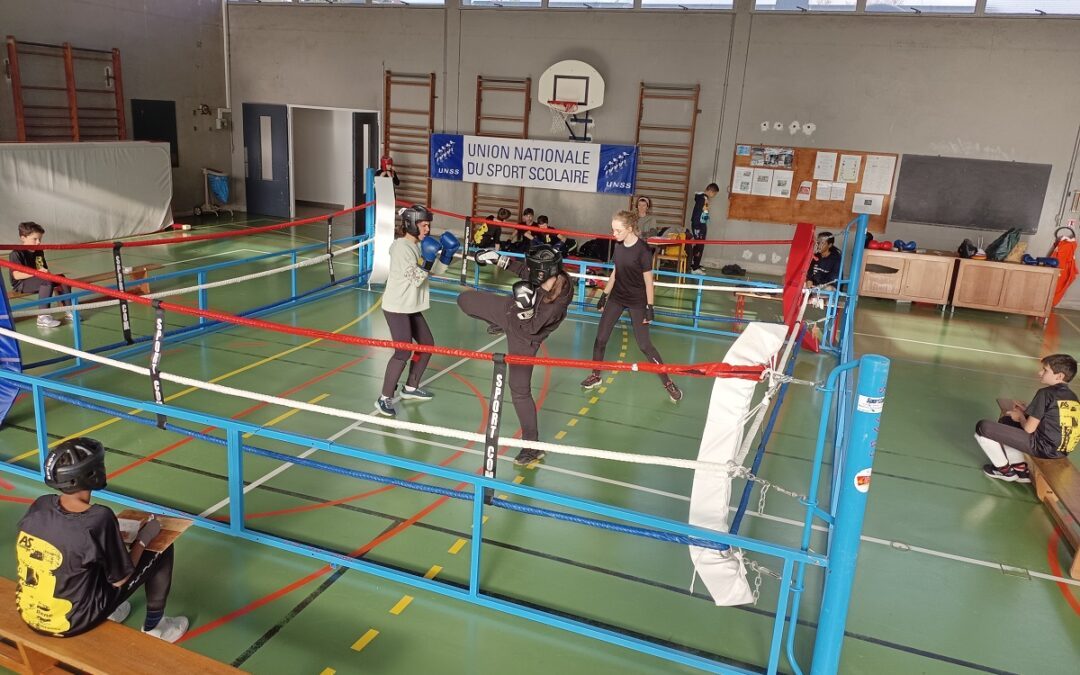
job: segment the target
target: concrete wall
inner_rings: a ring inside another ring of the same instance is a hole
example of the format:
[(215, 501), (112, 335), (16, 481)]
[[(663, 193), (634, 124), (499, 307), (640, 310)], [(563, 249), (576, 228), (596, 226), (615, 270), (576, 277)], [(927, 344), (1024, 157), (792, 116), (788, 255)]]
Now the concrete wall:
[[(1053, 170), (1038, 233), (1029, 238), (1029, 250), (1041, 254), (1049, 249), (1069, 178), (1080, 117), (1080, 20), (1058, 19), (805, 15), (755, 13), (572, 11), (230, 6), (233, 42), (232, 74), (236, 100), (382, 108), (383, 69), (438, 74), (437, 131), (470, 133), (473, 129), (476, 75), (537, 78), (552, 63), (569, 57), (588, 61), (604, 75), (607, 86), (606, 104), (596, 112), (596, 141), (633, 142), (638, 82), (701, 83), (702, 93), (692, 173), (694, 191), (713, 179), (723, 187), (710, 236), (763, 238), (786, 235), (789, 226), (727, 221), (725, 204), (735, 142), (792, 143), (787, 133), (761, 133), (760, 120), (813, 120), (819, 129), (812, 137), (798, 136), (798, 146), (1011, 160), (1052, 164)], [(525, 203), (559, 224), (592, 231), (605, 230), (611, 211), (627, 203), (619, 197), (528, 189)], [(891, 222), (886, 237), (917, 240), (924, 247), (952, 249), (973, 231)], [(435, 181), (432, 202), (439, 207), (464, 213), (469, 209), (469, 185)], [(734, 248), (709, 250), (706, 261), (734, 259), (751, 268), (776, 270), (771, 254), (763, 264)], [(530, 130), (534, 138), (553, 138), (548, 110), (534, 101)], [(1067, 300), (1080, 303), (1080, 286)], [(233, 167), (243, 166), (238, 146)]]
[(351, 206), (353, 202), (352, 185), (353, 136), (352, 131), (352, 113), (348, 111), (304, 108), (291, 108), (291, 114), (293, 155), (292, 160), (294, 198), (298, 201), (308, 201), (343, 206)]
[[(118, 48), (121, 52), (125, 98), (176, 100), (180, 167), (173, 170), (175, 212), (184, 212), (203, 200), (201, 167), (208, 166), (228, 171), (231, 139), (229, 132), (211, 131), (214, 117), (191, 114), (202, 103), (213, 109), (225, 106), (223, 26), (220, 0), (148, 0), (136, 2), (125, 0), (0, 0), (0, 25), (3, 33), (13, 35), (19, 40), (102, 49)], [(13, 141), (16, 137), (10, 85), (6, 82), (0, 88), (0, 140)], [(130, 106), (126, 111), (130, 135)]]

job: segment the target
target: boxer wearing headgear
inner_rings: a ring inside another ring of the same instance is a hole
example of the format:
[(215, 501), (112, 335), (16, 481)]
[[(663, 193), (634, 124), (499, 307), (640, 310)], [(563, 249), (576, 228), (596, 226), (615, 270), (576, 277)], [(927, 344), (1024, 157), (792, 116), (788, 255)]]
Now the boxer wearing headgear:
[[(639, 228), (636, 212), (620, 211), (613, 216), (611, 227), (615, 241), (614, 268), (597, 302), (597, 309), (602, 312), (593, 349), (593, 361), (603, 361), (608, 340), (616, 324), (625, 310), (629, 310), (634, 336), (639, 348), (653, 363), (663, 364), (661, 356), (651, 341), (648, 327), (654, 320), (654, 293), (652, 265), (652, 252), (643, 239), (638, 236)], [(665, 372), (659, 376), (672, 402), (679, 402), (684, 394)], [(595, 370), (580, 383), (586, 390), (599, 386), (602, 380), (600, 370)]]
[(393, 158), (388, 154), (382, 156), (380, 159), (380, 169), (374, 174), (378, 177), (392, 177), (393, 185), (397, 188), (400, 184), (400, 181), (393, 167)]
[[(574, 285), (563, 268), (561, 254), (553, 247), (543, 244), (531, 248), (524, 262), (488, 249), (476, 251), (473, 257), (478, 265), (494, 265), (518, 275), (521, 279), (513, 285), (511, 297), (490, 292), (470, 290), (460, 294), (457, 301), (460, 308), (468, 315), (502, 328), (507, 338), (507, 353), (517, 355), (535, 356), (542, 342), (566, 319), (568, 307), (573, 298)], [(536, 405), (531, 388), (532, 365), (509, 365), (509, 386), (513, 403), (521, 425), (523, 440), (539, 440)], [(523, 448), (514, 461), (521, 467), (543, 458), (543, 451)]]
[(79, 437), (63, 441), (48, 453), (44, 466), (45, 484), (63, 494), (37, 497), (19, 523), (16, 543), (18, 586), (15, 599), (22, 619), (35, 631), (63, 638), (83, 633), (108, 619), (123, 621), (131, 611), (130, 597), (140, 586), (145, 588), (147, 610), (142, 632), (173, 643), (187, 631), (188, 618), (163, 616), (171, 585), (174, 547), (170, 545), (157, 552), (147, 548), (161, 532), (161, 523), (152, 516), (142, 524), (128, 550), (116, 515), (108, 507), (90, 503), (92, 491), (106, 488), (105, 448), (95, 438)]
[[(401, 211), (399, 236), (391, 245), (389, 251), (390, 261), (382, 307), (393, 341), (431, 345), (436, 343), (422, 312), (430, 307), (429, 275), (442, 273), (452, 261), (461, 244), (451, 232), (445, 232), (437, 239), (429, 234), (434, 215), (423, 205), (414, 205)], [(409, 374), (400, 394), (403, 399), (430, 400), (434, 394), (421, 388), (420, 382), (432, 354), (424, 352), (418, 353), (414, 360), (410, 350), (396, 350), (386, 366), (381, 393), (375, 404), (378, 414), (392, 417), (396, 415), (393, 399), (398, 383), (407, 363), (411, 363)]]

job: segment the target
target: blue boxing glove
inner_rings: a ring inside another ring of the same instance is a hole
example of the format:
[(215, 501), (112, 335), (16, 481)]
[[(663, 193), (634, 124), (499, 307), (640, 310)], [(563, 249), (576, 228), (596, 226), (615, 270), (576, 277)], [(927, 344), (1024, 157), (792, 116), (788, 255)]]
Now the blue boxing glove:
[(529, 320), (534, 316), (535, 310), (539, 295), (536, 288), (527, 281), (523, 280), (514, 284), (512, 288), (512, 292), (515, 305), (518, 310), (517, 314), (517, 318), (521, 320)]
[(1059, 267), (1059, 260), (1055, 257), (1038, 257), (1036, 260), (1038, 265), (1055, 268)]
[(442, 252), (440, 260), (444, 265), (448, 265), (452, 262), (454, 255), (460, 248), (460, 243), (456, 236), (450, 232), (444, 232), (440, 237), (439, 241), (442, 247)]
[(1036, 257), (1029, 255), (1031, 254), (1024, 253), (1021, 258), (1021, 262), (1026, 265), (1037, 265), (1038, 261)]
[(434, 264), (442, 249), (442, 245), (440, 244), (439, 240), (432, 236), (428, 235), (420, 242), (420, 251), (423, 262), (421, 266), (424, 270), (430, 272)]

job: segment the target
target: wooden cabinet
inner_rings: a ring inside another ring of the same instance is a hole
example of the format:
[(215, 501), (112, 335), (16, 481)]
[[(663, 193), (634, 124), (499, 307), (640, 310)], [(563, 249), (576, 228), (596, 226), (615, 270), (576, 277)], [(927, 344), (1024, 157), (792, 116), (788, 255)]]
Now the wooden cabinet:
[(989, 261), (962, 259), (959, 263), (953, 296), (953, 306), (1021, 314), (1046, 318), (1052, 310), (1053, 295), (1060, 271), (1055, 268)]
[(949, 299), (949, 294), (956, 257), (946, 254), (922, 254), (872, 250), (868, 249), (864, 253), (862, 273), (859, 291), (860, 295), (900, 300), (923, 302), (946, 305)]

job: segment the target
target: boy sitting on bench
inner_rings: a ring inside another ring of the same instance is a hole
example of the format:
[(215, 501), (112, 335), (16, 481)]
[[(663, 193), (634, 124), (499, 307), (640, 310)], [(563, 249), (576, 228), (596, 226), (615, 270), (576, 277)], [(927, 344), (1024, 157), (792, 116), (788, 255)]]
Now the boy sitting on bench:
[(1012, 482), (1030, 483), (1031, 479), (1026, 456), (1051, 459), (1066, 458), (1080, 440), (1080, 403), (1077, 396), (1067, 385), (1077, 373), (1077, 360), (1066, 354), (1054, 354), (1042, 358), (1039, 378), (1043, 388), (1039, 389), (1029, 404), (1005, 399), (997, 399), (1002, 415), (998, 421), (984, 419), (977, 423), (974, 437), (991, 462), (983, 467), (984, 473), (990, 478)]
[(127, 599), (141, 586), (145, 586), (147, 606), (143, 632), (171, 643), (177, 641), (189, 628), (186, 617), (164, 617), (164, 608), (171, 584), (174, 548), (170, 546), (160, 553), (145, 550), (161, 530), (160, 522), (152, 518), (142, 525), (129, 552), (123, 541), (117, 517), (108, 507), (90, 504), (91, 492), (106, 487), (105, 450), (99, 441), (83, 437), (65, 441), (49, 452), (45, 464), (45, 483), (63, 494), (39, 496), (19, 523), (16, 547), (18, 580), (17, 603), (22, 619), (35, 631), (60, 637), (79, 635), (107, 619), (122, 622), (132, 609)]

